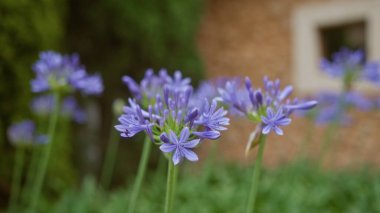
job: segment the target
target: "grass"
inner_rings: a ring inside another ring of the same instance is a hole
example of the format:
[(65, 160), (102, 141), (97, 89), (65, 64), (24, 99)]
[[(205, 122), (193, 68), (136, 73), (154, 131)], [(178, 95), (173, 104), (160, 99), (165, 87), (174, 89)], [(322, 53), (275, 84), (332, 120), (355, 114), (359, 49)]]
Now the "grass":
[[(258, 191), (257, 202), (257, 212), (289, 212), (293, 213), (302, 212), (380, 212), (380, 187), (380, 172), (367, 169), (335, 171), (321, 171), (310, 163), (295, 163), (272, 170), (264, 170)], [(186, 169), (181, 173), (175, 197), (174, 212), (182, 213), (193, 212), (203, 213), (232, 212), (243, 212), (247, 201), (251, 169), (235, 165), (216, 165), (210, 169), (200, 168), (196, 165), (184, 165)], [(121, 213), (127, 210), (128, 189), (121, 189), (111, 192), (99, 191), (96, 187), (96, 182), (92, 179), (87, 179), (79, 190), (71, 190), (65, 193), (60, 201), (50, 208), (45, 208), (50, 212), (65, 212), (70, 213), (95, 212), (104, 213), (108, 212)], [(165, 176), (150, 174), (143, 187), (137, 206), (136, 212), (162, 212), (164, 207), (165, 189)]]

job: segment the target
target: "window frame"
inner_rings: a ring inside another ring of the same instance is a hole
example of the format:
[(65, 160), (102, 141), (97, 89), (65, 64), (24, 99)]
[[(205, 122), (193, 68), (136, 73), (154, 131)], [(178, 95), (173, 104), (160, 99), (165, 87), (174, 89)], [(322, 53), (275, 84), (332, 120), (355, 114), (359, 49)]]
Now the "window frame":
[[(319, 63), (323, 54), (321, 49), (319, 29), (322, 27), (327, 27), (346, 24), (351, 22), (364, 21), (366, 25), (366, 43), (367, 57), (368, 61), (379, 60), (380, 58), (380, 1), (362, 0), (364, 1), (343, 1), (327, 3), (311, 4), (302, 6), (295, 9), (292, 17), (293, 47), (293, 79), (295, 87), (301, 94), (309, 94), (325, 90), (341, 91), (342, 83), (337, 79), (332, 79), (320, 71)], [(378, 88), (366, 82), (357, 82), (354, 89), (369, 93), (375, 92)]]

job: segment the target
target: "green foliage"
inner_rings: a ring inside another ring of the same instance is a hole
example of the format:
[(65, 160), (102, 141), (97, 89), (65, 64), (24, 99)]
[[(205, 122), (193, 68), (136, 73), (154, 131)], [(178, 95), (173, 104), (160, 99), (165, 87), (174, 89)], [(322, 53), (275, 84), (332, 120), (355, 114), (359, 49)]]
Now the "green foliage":
[[(379, 171), (371, 173), (367, 170), (363, 169), (359, 171), (350, 170), (344, 171), (319, 171), (313, 164), (299, 163), (272, 170), (266, 170), (261, 178), (261, 182), (257, 198), (257, 212), (348, 212), (380, 212), (380, 205), (377, 201), (380, 196), (380, 175)], [(174, 210), (179, 213), (194, 212), (206, 213), (215, 212), (243, 212), (246, 204), (251, 174), (251, 169), (233, 165), (212, 167), (211, 171), (206, 171), (197, 167), (190, 168), (183, 172), (178, 183)], [(120, 190), (107, 195), (104, 191), (96, 190), (95, 183), (91, 182), (85, 183), (81, 190), (75, 192), (71, 191), (65, 194), (63, 199), (53, 208), (58, 209), (63, 208), (65, 212), (97, 212), (102, 213), (109, 212), (118, 213), (125, 212), (128, 196), (127, 190)], [(150, 175), (144, 186), (138, 205), (137, 212), (161, 212), (163, 207), (165, 188), (165, 176)], [(87, 205), (87, 209), (82, 207)], [(77, 208), (74, 206), (83, 206)]]
[[(81, 55), (82, 63), (86, 65), (89, 71), (100, 71), (104, 79), (105, 87), (105, 94), (99, 98), (102, 115), (101, 128), (99, 140), (106, 139), (111, 120), (110, 116), (112, 101), (117, 97), (126, 97), (126, 88), (121, 82), (121, 76), (127, 74), (137, 78), (141, 78), (146, 68), (153, 68), (157, 70), (162, 67), (166, 67), (171, 72), (177, 69), (182, 70), (185, 76), (191, 77), (195, 83), (203, 77), (202, 63), (198, 54), (195, 40), (201, 13), (202, 0), (188, 1), (176, 1), (172, 0), (154, 1), (114, 0), (107, 1), (75, 0), (38, 0), (34, 1), (20, 0), (1, 0), (0, 5), (0, 106), (0, 153), (2, 157), (0, 165), (0, 197), (7, 197), (8, 190), (7, 186), (10, 181), (9, 173), (13, 155), (12, 148), (6, 141), (6, 128), (14, 121), (30, 117), (29, 102), (31, 98), (30, 85), (29, 81), (34, 77), (30, 67), (38, 57), (38, 53), (44, 49), (63, 50), (68, 53), (77, 52)], [(73, 138), (68, 131), (60, 129), (49, 166), (45, 191), (51, 201), (75, 179), (74, 169), (71, 165), (72, 157)], [(91, 141), (93, 145), (100, 141)], [(135, 149), (140, 144), (135, 144)], [(134, 164), (133, 159), (129, 163)]]
[(32, 77), (31, 65), (38, 55), (38, 52), (45, 49), (55, 49), (59, 47), (64, 31), (62, 7), (61, 1), (51, 0), (38, 1), (16, 0), (2, 0), (0, 3), (0, 45), (1, 49), (0, 54), (0, 96), (2, 101), (0, 102), (1, 120), (4, 126), (9, 125), (10, 120), (23, 118), (28, 110), (28, 102), (30, 99), (30, 86), (29, 82)]
[[(0, 0), (0, 48), (1, 46), (0, 56), (0, 153), (2, 157), (0, 165), (0, 183), (1, 187), (0, 196), (7, 197), (7, 186), (10, 181), (11, 167), (13, 164), (13, 156), (14, 152), (10, 151), (11, 148), (6, 138), (6, 128), (13, 122), (29, 117), (29, 102), (31, 98), (30, 86), (29, 82), (32, 76), (31, 66), (38, 56), (39, 51), (47, 49), (59, 49), (63, 37), (64, 31), (63, 14), (64, 16), (64, 5), (62, 1), (58, 0), (38, 0), (34, 1), (22, 0)], [(0, 202), (0, 206), (6, 203)], [(5, 202), (7, 199), (0, 199)]]
[(141, 78), (146, 68), (158, 69), (164, 67), (172, 71), (179, 69), (183, 71), (185, 75), (190, 77), (196, 82), (203, 77), (201, 60), (198, 54), (195, 40), (200, 18), (202, 5), (201, 0), (189, 1), (177, 1), (173, 0), (153, 1), (118, 0), (102, 1), (94, 2), (89, 0), (73, 1), (69, 22), (69, 48), (80, 53), (82, 57), (91, 68), (101, 71), (105, 79), (107, 93), (115, 96), (114, 92), (121, 88), (125, 91), (125, 87), (121, 86), (118, 88), (114, 85), (120, 85), (120, 76), (128, 74), (137, 78)]

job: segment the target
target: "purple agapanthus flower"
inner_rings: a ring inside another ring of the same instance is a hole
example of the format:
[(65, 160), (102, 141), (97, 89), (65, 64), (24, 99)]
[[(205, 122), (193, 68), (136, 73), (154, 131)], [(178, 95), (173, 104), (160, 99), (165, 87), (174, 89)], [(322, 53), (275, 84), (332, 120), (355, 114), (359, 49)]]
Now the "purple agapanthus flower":
[(342, 77), (348, 74), (353, 74), (358, 76), (359, 77), (361, 71), (362, 71), (364, 63), (364, 52), (360, 50), (352, 51), (346, 48), (342, 48), (339, 52), (334, 53), (331, 62), (327, 59), (322, 59), (321, 63), (321, 67), (324, 72), (333, 77)]
[(229, 125), (229, 119), (226, 117), (227, 111), (222, 108), (217, 109), (217, 100), (213, 98), (211, 105), (209, 103), (207, 99), (205, 99), (204, 104), (204, 108), (203, 112), (200, 117), (196, 120), (194, 122), (195, 124), (204, 125), (207, 129), (212, 130), (220, 131), (228, 129), (225, 126)]
[(78, 90), (87, 95), (91, 95), (98, 94), (102, 93), (103, 89), (103, 85), (100, 76), (96, 75), (92, 76), (87, 74), (84, 68), (79, 61), (79, 57), (77, 54), (69, 55), (62, 55), (56, 52), (52, 51), (46, 51), (40, 53), (40, 57), (38, 61), (33, 65), (33, 69), (37, 77), (31, 81), (32, 91), (37, 93), (52, 90), (57, 91), (66, 92), (74, 90)]
[(245, 78), (245, 90), (238, 84), (239, 80), (235, 80), (226, 83), (225, 87), (218, 90), (224, 102), (229, 106), (230, 110), (238, 111), (240, 115), (247, 117), (250, 120), (257, 123), (261, 126), (261, 134), (268, 134), (272, 131), (279, 135), (283, 135), (283, 132), (280, 126), (285, 126), (290, 124), (291, 120), (289, 117), (294, 111), (301, 110), (309, 110), (317, 105), (317, 101), (312, 100), (300, 102), (298, 99), (288, 99), (294, 89), (290, 85), (280, 89), (280, 80), (271, 81), (266, 77), (263, 78), (264, 85), (263, 89), (260, 88), (254, 89), (249, 78)]
[(273, 112), (271, 108), (267, 108), (267, 115), (265, 116), (261, 116), (263, 127), (262, 133), (265, 134), (269, 134), (269, 132), (273, 130), (279, 135), (283, 135), (283, 130), (279, 127), (281, 126), (285, 126), (290, 124), (291, 123), (291, 119), (285, 116), (281, 108), (275, 113)]
[(345, 125), (349, 124), (351, 119), (348, 113), (348, 109), (355, 108), (363, 111), (367, 111), (372, 109), (375, 107), (373, 103), (370, 99), (365, 97), (357, 92), (347, 92), (339, 94), (340, 93), (324, 92), (316, 94), (315, 98), (319, 102), (318, 106), (315, 110), (310, 117), (315, 120), (316, 123), (319, 124), (333, 123), (333, 122)]
[(226, 80), (225, 85), (223, 85), (218, 88), (218, 92), (222, 100), (229, 106), (229, 110), (231, 114), (240, 116), (244, 116), (249, 109), (247, 108), (250, 104), (251, 103), (248, 95), (248, 91), (243, 88), (239, 87), (241, 86), (241, 80), (238, 78), (234, 78), (230, 80)]
[(7, 132), (8, 134), (8, 138), (12, 144), (17, 145), (28, 145), (45, 143), (44, 139), (43, 141), (42, 139), (42, 135), (37, 135), (36, 132), (36, 128), (34, 122), (31, 120), (25, 120), (14, 124), (9, 127)]
[(191, 150), (191, 149), (195, 147), (199, 144), (200, 140), (200, 139), (189, 140), (190, 132), (188, 127), (186, 127), (181, 131), (179, 139), (177, 136), (174, 132), (170, 130), (169, 134), (169, 138), (166, 133), (162, 133), (160, 137), (160, 139), (164, 142), (160, 147), (161, 151), (165, 153), (174, 153), (172, 157), (172, 158), (174, 165), (176, 165), (181, 162), (184, 157), (190, 161), (197, 161), (198, 157), (196, 153)]
[(354, 81), (359, 80), (365, 80), (371, 82), (375, 84), (380, 85), (380, 66), (379, 62), (365, 62), (364, 58), (365, 58), (364, 52), (361, 50), (357, 50), (353, 51), (343, 47), (340, 51), (333, 54), (332, 61), (325, 58), (321, 60), (320, 66), (323, 71), (332, 77), (342, 78), (346, 84), (350, 84)]
[[(221, 99), (217, 97), (219, 97), (218, 88), (224, 86), (225, 84), (229, 79), (220, 77), (212, 80), (204, 81), (201, 82), (198, 87), (194, 92), (194, 93), (191, 97), (190, 101), (190, 105), (199, 109), (205, 109), (204, 104), (204, 100), (206, 99), (210, 101), (216, 98)], [(199, 112), (202, 113), (204, 112)]]
[[(192, 147), (187, 147), (184, 144), (188, 138), (195, 140), (209, 139), (214, 140), (219, 138), (222, 130), (226, 130), (225, 126), (229, 124), (229, 120), (226, 116), (226, 111), (221, 107), (217, 107), (217, 101), (213, 99), (211, 107), (208, 100), (204, 98), (202, 108), (190, 104), (193, 94), (193, 88), (190, 84), (190, 79), (186, 78), (182, 78), (182, 74), (178, 71), (174, 73), (174, 77), (168, 76), (165, 71), (161, 71), (158, 76), (154, 75), (149, 69), (139, 85), (129, 77), (125, 76), (123, 80), (128, 86), (135, 99), (129, 99), (129, 104), (124, 107), (124, 112), (119, 119), (120, 124), (115, 126), (122, 137), (131, 137), (140, 132), (144, 132), (157, 144), (163, 145), (164, 148), (171, 144), (175, 144), (179, 147), (177, 152), (174, 152), (173, 161), (177, 165), (183, 157), (190, 159), (197, 160), (198, 159), (185, 154), (190, 150), (184, 148), (194, 148), (196, 144)], [(169, 141), (164, 141), (166, 133), (169, 133)], [(175, 140), (174, 136), (182, 135), (179, 140)]]
[(158, 75), (155, 75), (152, 69), (148, 69), (145, 74), (144, 77), (139, 84), (130, 77), (129, 76), (125, 76), (122, 78), (123, 82), (127, 85), (133, 97), (140, 103), (145, 106), (149, 105), (156, 96), (157, 92), (162, 90), (165, 84), (170, 90), (177, 91), (177, 90), (182, 92), (186, 90), (191, 87), (190, 82), (191, 82), (189, 78), (182, 79), (182, 75), (181, 72), (177, 71), (174, 74), (174, 78), (168, 75), (166, 69), (161, 69)]

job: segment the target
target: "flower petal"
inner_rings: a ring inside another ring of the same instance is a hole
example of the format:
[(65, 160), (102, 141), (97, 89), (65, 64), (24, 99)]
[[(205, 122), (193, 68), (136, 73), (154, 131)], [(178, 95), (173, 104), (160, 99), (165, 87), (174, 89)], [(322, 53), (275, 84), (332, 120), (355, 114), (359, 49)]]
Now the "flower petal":
[(181, 151), (178, 149), (176, 149), (174, 153), (172, 158), (174, 165), (176, 165), (181, 162), (183, 156), (182, 155)]
[(207, 131), (203, 132), (193, 132), (193, 134), (199, 136), (201, 138), (205, 138), (214, 140), (219, 138), (221, 134), (219, 133), (221, 132), (215, 131)]
[(183, 128), (180, 134), (180, 136), (179, 143), (183, 143), (186, 142), (189, 137), (190, 134), (189, 129), (190, 128), (186, 127), (184, 128)]
[(199, 160), (197, 154), (191, 150), (187, 149), (183, 148), (185, 149), (182, 149), (182, 151), (184, 155), (184, 157), (190, 161), (197, 161)]
[(124, 125), (117, 125), (115, 126), (114, 126), (117, 131), (124, 132), (126, 131), (126, 126)]
[(281, 119), (277, 121), (276, 122), (277, 125), (286, 126), (284, 125), (289, 125), (291, 123), (291, 119), (289, 118), (284, 118), (282, 119)]
[(178, 139), (175, 133), (171, 130), (170, 130), (169, 134), (169, 138), (172, 143), (177, 144), (178, 144)]
[(176, 145), (172, 144), (165, 143), (163, 144), (159, 147), (161, 151), (166, 153), (171, 152), (172, 152), (176, 149)]
[(182, 144), (184, 148), (193, 148), (199, 144), (200, 140), (201, 139), (194, 139), (196, 140), (192, 140)]
[(273, 118), (273, 112), (271, 108), (267, 108), (267, 116), (265, 116), (269, 119)]
[(275, 131), (277, 135), (283, 135), (283, 130), (280, 128), (276, 126), (274, 127), (274, 131)]
[(266, 135), (267, 133), (268, 135), (271, 129), (272, 129), (270, 125), (267, 125), (263, 128), (262, 133)]

